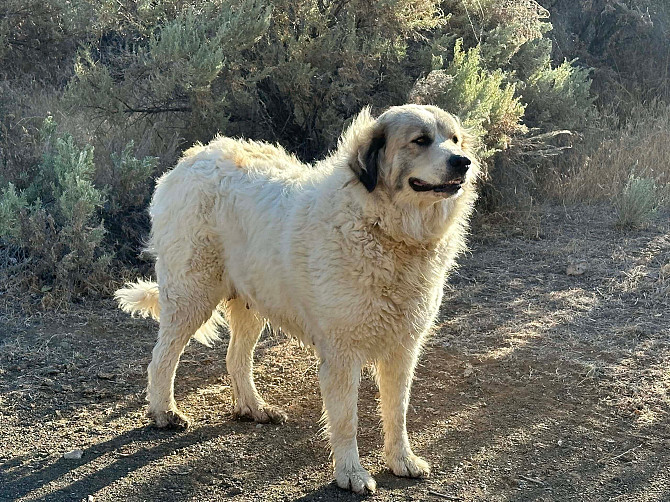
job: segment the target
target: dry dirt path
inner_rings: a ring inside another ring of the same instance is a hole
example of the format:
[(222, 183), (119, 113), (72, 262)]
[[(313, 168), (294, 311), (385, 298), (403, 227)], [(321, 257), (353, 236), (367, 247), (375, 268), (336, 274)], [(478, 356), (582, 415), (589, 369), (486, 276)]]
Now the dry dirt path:
[[(439, 329), (421, 361), (407, 422), (416, 451), (430, 461), (435, 471), (429, 481), (395, 479), (384, 467), (380, 454), (382, 442), (372, 378), (366, 374), (360, 394), (360, 448), (363, 463), (377, 478), (379, 490), (369, 501), (429, 500), (670, 501), (670, 217), (661, 214), (652, 228), (632, 233), (617, 232), (608, 208), (548, 208), (522, 229), (498, 224), (490, 218), (476, 225), (471, 250), (449, 282)], [(143, 417), (145, 373), (156, 331), (154, 323), (130, 318), (116, 311), (110, 301), (79, 305), (68, 313), (21, 316), (15, 309), (0, 316), (0, 501), (19, 500), (154, 500), (325, 501), (361, 499), (333, 486), (327, 448), (318, 431), (321, 408), (314, 358), (291, 341), (274, 334), (263, 339), (257, 352), (257, 382), (266, 399), (285, 407), (290, 419), (283, 427), (233, 421), (230, 415), (231, 393), (225, 373), (224, 342), (212, 350), (193, 344), (186, 350), (177, 380), (176, 397), (195, 422), (187, 432), (158, 431)], [(587, 269), (583, 275), (566, 275), (570, 264)], [(83, 449), (82, 459), (64, 459), (63, 453)]]

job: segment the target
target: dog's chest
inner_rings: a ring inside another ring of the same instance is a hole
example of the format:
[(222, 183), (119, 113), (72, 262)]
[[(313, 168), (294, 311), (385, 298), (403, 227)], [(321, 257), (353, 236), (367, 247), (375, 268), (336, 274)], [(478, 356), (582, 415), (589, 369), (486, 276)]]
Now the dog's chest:
[(433, 322), (439, 307), (446, 268), (446, 259), (438, 249), (413, 249), (406, 247), (397, 247), (393, 249), (384, 249), (381, 245), (375, 259), (358, 262), (360, 272), (355, 282), (360, 292), (356, 310), (360, 328), (365, 328), (367, 340), (386, 347), (394, 339), (400, 344), (406, 336), (415, 337), (423, 334)]

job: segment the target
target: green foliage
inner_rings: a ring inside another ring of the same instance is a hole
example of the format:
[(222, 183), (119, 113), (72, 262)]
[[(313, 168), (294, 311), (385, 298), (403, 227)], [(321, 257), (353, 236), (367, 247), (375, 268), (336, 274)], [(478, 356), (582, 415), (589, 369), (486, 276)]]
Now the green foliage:
[[(207, 4), (199, 10), (190, 6), (162, 24), (154, 27), (146, 37), (136, 33), (128, 35), (135, 40), (134, 48), (126, 51), (115, 52), (97, 42), (79, 53), (75, 66), (75, 75), (68, 87), (67, 97), (71, 103), (86, 107), (94, 116), (114, 121), (121, 126), (130, 119), (141, 120), (160, 134), (162, 130), (176, 126), (189, 131), (197, 137), (225, 127), (225, 94), (212, 87), (224, 68), (224, 63), (250, 47), (267, 29), (271, 10), (252, 1), (245, 1), (238, 5)], [(94, 53), (104, 52), (105, 58), (95, 58)], [(141, 26), (145, 23), (140, 14), (137, 21)]]
[(42, 137), (44, 141), (44, 153), (37, 178), (26, 190), (18, 193), (11, 184), (3, 190), (0, 202), (0, 237), (9, 243), (24, 250), (36, 263), (32, 277), (37, 283), (58, 287), (67, 295), (80, 292), (89, 287), (91, 278), (105, 273), (111, 258), (100, 249), (105, 231), (98, 212), (105, 199), (104, 194), (93, 185), (92, 181), (95, 171), (93, 160), (93, 149), (89, 144), (83, 148), (77, 147), (70, 135), (56, 136), (56, 125), (50, 117), (43, 122)]
[(152, 185), (152, 178), (158, 165), (158, 158), (149, 156), (139, 159), (134, 156), (134, 142), (130, 141), (125, 147), (120, 154), (112, 153), (111, 158), (113, 166), (112, 171), (112, 196), (111, 206), (107, 211), (111, 213), (118, 213), (133, 207), (144, 206), (150, 193), (147, 189), (148, 185)]
[[(78, 147), (70, 134), (58, 135), (56, 123), (48, 116), (41, 130), (43, 154), (35, 179), (25, 190), (17, 191), (14, 185), (10, 183), (0, 191), (0, 239), (24, 252), (34, 264), (27, 279), (39, 288), (52, 288), (66, 296), (94, 291), (101, 286), (99, 279), (106, 278), (111, 258), (105, 243), (106, 230), (101, 215), (107, 199), (106, 190), (98, 189), (94, 183), (96, 171), (92, 146)], [(119, 154), (113, 157), (119, 187), (113, 198), (115, 206), (110, 213), (122, 213), (129, 208), (124, 204), (131, 199), (136, 204), (138, 196), (143, 204), (147, 201), (144, 196), (137, 195), (142, 191), (150, 193), (146, 186), (156, 166), (156, 158), (148, 157), (138, 161), (132, 154), (132, 142)]]
[(70, 72), (69, 56), (81, 39), (87, 36), (87, 32), (90, 28), (90, 20), (95, 7), (85, 0), (71, 0), (66, 2), (59, 0), (3, 0), (0, 4), (0, 78), (13, 78), (27, 74), (31, 77), (57, 79)]
[(68, 85), (67, 99), (74, 105), (82, 106), (96, 122), (121, 126), (128, 123), (142, 124), (159, 136), (176, 129), (187, 143), (207, 140), (217, 132), (279, 141), (307, 159), (320, 154), (333, 145), (344, 123), (366, 103), (380, 108), (403, 102), (421, 68), (415, 66), (430, 59), (428, 53), (414, 54), (410, 42), (419, 41), (420, 31), (437, 29), (445, 22), (437, 2), (400, 0), (385, 2), (325, 2), (318, 0), (231, 1), (206, 2), (202, 7), (184, 7), (157, 19), (140, 10), (134, 13), (135, 32), (119, 34), (125, 44), (132, 42), (132, 50), (119, 51), (104, 39), (96, 39), (78, 56), (74, 77)]
[(486, 0), (479, 10), (483, 29), (481, 43), (483, 56), (489, 68), (504, 68), (509, 72), (515, 72), (517, 68), (515, 62), (528, 46), (535, 44), (539, 41), (546, 41), (545, 49), (538, 59), (534, 58), (531, 64), (537, 64), (550, 56), (551, 44), (548, 39), (544, 38), (545, 34), (553, 28), (548, 21), (550, 13), (535, 1), (513, 0)]
[(526, 120), (528, 124), (543, 130), (558, 129), (580, 130), (584, 128), (587, 120), (593, 115), (593, 106), (594, 96), (590, 93), (591, 83), (589, 76), (590, 70), (575, 66), (574, 62), (564, 62), (557, 67), (553, 67), (548, 59), (544, 66), (535, 71), (530, 77), (522, 89), (523, 97), (527, 104), (526, 113)]
[(412, 92), (411, 97), (415, 102), (427, 104), (436, 104), (459, 115), (465, 125), (478, 137), (482, 139), (482, 148), (479, 155), (483, 159), (487, 159), (497, 151), (506, 148), (513, 135), (523, 132), (526, 128), (520, 123), (525, 109), (519, 97), (515, 97), (515, 84), (504, 83), (504, 74), (500, 69), (489, 73), (483, 65), (480, 48), (474, 47), (465, 52), (462, 48), (462, 39), (455, 43), (453, 58), (445, 70), (434, 70), (426, 77), (418, 81)]
[(20, 212), (26, 208), (27, 204), (26, 198), (24, 193), (17, 193), (14, 185), (10, 183), (0, 191), (0, 237), (3, 237), (10, 241), (17, 241), (20, 237), (20, 222), (19, 218)]
[(657, 210), (660, 204), (659, 192), (654, 180), (650, 178), (639, 178), (631, 175), (625, 187), (620, 195), (615, 199), (615, 206), (617, 213), (617, 223), (620, 227), (627, 228), (638, 228), (646, 225)]

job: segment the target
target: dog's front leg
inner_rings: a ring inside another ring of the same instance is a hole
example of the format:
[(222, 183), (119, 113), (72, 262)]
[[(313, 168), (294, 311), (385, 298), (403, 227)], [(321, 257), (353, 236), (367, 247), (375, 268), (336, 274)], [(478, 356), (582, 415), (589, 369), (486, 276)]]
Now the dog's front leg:
[(324, 416), (329, 433), (334, 465), (334, 472), (337, 484), (342, 488), (351, 490), (357, 493), (375, 492), (377, 483), (361, 465), (358, 453), (357, 440), (357, 401), (361, 370), (360, 363), (343, 362), (338, 360), (326, 360), (321, 363), (319, 374), (320, 386), (325, 408)]
[(430, 475), (430, 468), (428, 463), (414, 454), (409, 443), (406, 427), (406, 414), (409, 402), (411, 384), (418, 355), (418, 351), (403, 348), (388, 358), (377, 362), (377, 377), (381, 398), (381, 409), (385, 442), (385, 451), (386, 463), (395, 475), (406, 477), (423, 477)]

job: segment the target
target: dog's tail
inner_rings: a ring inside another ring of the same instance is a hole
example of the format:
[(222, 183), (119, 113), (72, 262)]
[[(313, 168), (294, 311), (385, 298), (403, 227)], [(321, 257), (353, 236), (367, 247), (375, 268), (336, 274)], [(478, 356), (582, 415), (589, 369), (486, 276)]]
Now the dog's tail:
[[(133, 315), (138, 315), (145, 318), (150, 316), (157, 321), (160, 319), (159, 288), (157, 283), (143, 280), (139, 280), (134, 283), (127, 283), (124, 287), (119, 289), (115, 292), (114, 296), (122, 310)], [(218, 327), (227, 325), (225, 320), (217, 308), (212, 312), (212, 316), (197, 330), (193, 336), (197, 341), (207, 346), (211, 346), (213, 342), (219, 339), (218, 331)]]
[(135, 283), (127, 283), (124, 288), (119, 289), (115, 292), (114, 296), (122, 310), (133, 315), (139, 315), (146, 318), (150, 316), (157, 321), (160, 319), (159, 292), (157, 283), (143, 280), (139, 280)]

